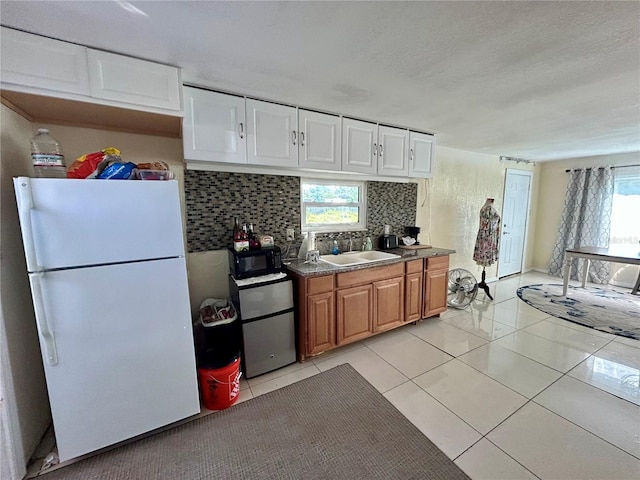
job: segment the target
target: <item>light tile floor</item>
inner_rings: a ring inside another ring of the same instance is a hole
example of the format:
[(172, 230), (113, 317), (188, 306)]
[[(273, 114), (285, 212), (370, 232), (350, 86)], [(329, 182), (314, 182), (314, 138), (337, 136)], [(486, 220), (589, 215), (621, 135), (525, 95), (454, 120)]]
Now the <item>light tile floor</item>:
[(473, 479), (499, 480), (536, 479), (640, 479), (640, 342), (603, 333), (552, 317), (523, 303), (515, 293), (519, 286), (537, 283), (561, 283), (560, 279), (537, 273), (526, 273), (490, 284), (493, 303), (481, 291), (474, 304), (463, 310), (449, 310), (440, 316), (418, 322), (323, 354), (303, 364), (297, 363), (268, 374), (242, 382), (241, 401), (272, 391), (343, 363), (349, 363)]

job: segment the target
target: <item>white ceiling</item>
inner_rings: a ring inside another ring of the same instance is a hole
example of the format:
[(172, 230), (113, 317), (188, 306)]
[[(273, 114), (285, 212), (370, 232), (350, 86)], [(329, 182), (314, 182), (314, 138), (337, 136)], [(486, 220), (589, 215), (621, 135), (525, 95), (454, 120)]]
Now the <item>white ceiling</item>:
[(478, 152), (540, 161), (640, 151), (640, 2), (548, 2), (526, 1), (500, 2), (348, 2), (22, 1), (0, 1), (0, 18), (3, 25), (97, 48), (180, 66), (185, 80), (221, 90), (437, 133), (439, 145)]

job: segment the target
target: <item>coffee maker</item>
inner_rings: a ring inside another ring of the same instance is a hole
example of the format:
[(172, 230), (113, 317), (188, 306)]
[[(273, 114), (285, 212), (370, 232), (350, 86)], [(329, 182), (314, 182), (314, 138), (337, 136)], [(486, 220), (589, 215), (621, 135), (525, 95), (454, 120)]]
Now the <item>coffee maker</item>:
[(412, 238), (416, 240), (415, 241), (414, 245), (419, 245), (418, 234), (419, 236), (420, 231), (420, 227), (414, 226), (406, 226), (405, 229), (407, 235)]

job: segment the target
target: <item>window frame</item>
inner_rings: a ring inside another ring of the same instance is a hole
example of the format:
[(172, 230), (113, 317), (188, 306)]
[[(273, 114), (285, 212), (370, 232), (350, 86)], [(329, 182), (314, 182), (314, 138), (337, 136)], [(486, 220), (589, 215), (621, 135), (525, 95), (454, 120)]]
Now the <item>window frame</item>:
[[(617, 183), (619, 180), (624, 182), (627, 179), (640, 179), (640, 167), (636, 166), (632, 166), (619, 171), (614, 167), (614, 199), (615, 197), (615, 191), (618, 187)], [(612, 207), (612, 213), (609, 237), (610, 245), (637, 246), (637, 241), (640, 241), (640, 236), (633, 238), (633, 234), (630, 241), (624, 242), (619, 242), (623, 237), (614, 236), (618, 232), (614, 232), (613, 228), (614, 212), (615, 203)]]
[[(311, 231), (318, 232), (340, 232), (363, 231), (367, 230), (367, 182), (355, 180), (336, 180), (301, 177), (300, 184), (301, 232), (307, 232)], [(309, 184), (322, 185), (356, 186), (359, 190), (359, 202), (305, 202), (303, 194), (304, 186)], [(326, 207), (328, 206), (339, 206), (358, 207), (359, 215), (359, 220), (357, 223), (309, 224), (306, 221), (306, 207)]]

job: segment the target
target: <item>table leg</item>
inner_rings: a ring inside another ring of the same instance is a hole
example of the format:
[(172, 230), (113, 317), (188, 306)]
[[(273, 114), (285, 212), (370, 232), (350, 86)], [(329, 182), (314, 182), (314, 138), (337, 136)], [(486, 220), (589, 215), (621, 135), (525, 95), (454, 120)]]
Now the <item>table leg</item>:
[(567, 296), (567, 290), (570, 273), (572, 257), (571, 253), (567, 252), (565, 252), (564, 259), (564, 267), (563, 292), (563, 296)]
[(590, 259), (586, 258), (585, 257), (583, 265), (582, 284), (583, 289), (586, 285), (586, 282), (588, 277), (588, 273), (590, 266)]
[(640, 288), (640, 271), (634, 287), (631, 292), (633, 294), (637, 294)]

